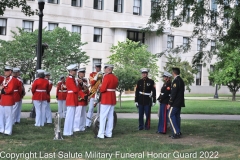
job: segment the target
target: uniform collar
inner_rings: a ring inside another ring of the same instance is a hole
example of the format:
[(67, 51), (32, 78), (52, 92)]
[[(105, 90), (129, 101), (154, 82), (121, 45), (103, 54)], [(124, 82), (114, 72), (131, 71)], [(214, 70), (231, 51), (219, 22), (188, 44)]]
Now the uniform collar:
[(175, 80), (179, 75), (178, 75), (173, 79)]
[(147, 77), (141, 79), (146, 80), (149, 78)]

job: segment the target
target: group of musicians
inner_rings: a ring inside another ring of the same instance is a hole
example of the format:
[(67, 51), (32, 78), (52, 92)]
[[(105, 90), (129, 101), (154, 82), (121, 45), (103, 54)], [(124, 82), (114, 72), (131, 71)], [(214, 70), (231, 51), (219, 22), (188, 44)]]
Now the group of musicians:
[[(65, 136), (72, 136), (74, 132), (81, 132), (91, 126), (92, 119), (94, 108), (98, 102), (97, 101), (96, 96), (97, 92), (101, 95), (99, 112), (100, 114), (100, 122), (98, 135), (94, 138), (100, 138), (100, 139), (112, 137), (113, 124), (114, 118), (113, 114), (116, 103), (116, 89), (118, 85), (118, 79), (112, 72), (114, 67), (110, 64), (104, 64), (104, 73), (101, 72), (101, 64), (96, 64), (95, 66), (96, 72), (91, 73), (89, 78), (90, 90), (88, 86), (88, 81), (85, 77), (86, 68), (80, 68), (79, 70), (77, 65), (73, 64), (67, 67), (68, 73), (68, 77), (60, 76), (60, 80), (57, 85), (56, 96), (58, 103), (58, 112), (61, 118), (65, 118), (63, 134)], [(171, 138), (175, 139), (181, 137), (180, 120), (181, 107), (185, 107), (184, 100), (184, 83), (180, 75), (180, 68), (173, 68), (171, 73), (165, 71), (163, 75), (164, 83), (161, 89), (161, 93), (157, 99), (160, 105), (159, 112), (159, 121), (157, 133), (162, 134), (166, 134), (167, 130), (167, 122), (169, 122), (172, 132)], [(25, 90), (20, 75), (20, 69), (6, 66), (4, 72), (4, 77), (0, 75), (0, 88), (1, 92), (0, 107), (0, 133), (8, 135), (12, 135), (12, 126), (20, 122), (20, 118), (22, 99), (25, 94)], [(52, 87), (52, 83), (50, 80), (50, 73), (40, 69), (41, 70), (37, 70), (37, 77), (33, 82), (31, 90), (33, 95), (32, 98), (36, 111), (35, 126), (44, 126), (44, 123), (52, 124), (52, 116), (50, 106), (50, 94)], [(151, 108), (156, 102), (156, 91), (154, 81), (148, 77), (149, 70), (146, 68), (142, 68), (141, 71), (142, 77), (137, 83), (135, 95), (135, 103), (139, 111), (139, 130), (150, 130)], [(85, 112), (89, 101), (88, 113)], [(144, 125), (144, 112), (146, 116), (146, 121)], [(171, 77), (174, 77), (173, 81), (171, 83)]]

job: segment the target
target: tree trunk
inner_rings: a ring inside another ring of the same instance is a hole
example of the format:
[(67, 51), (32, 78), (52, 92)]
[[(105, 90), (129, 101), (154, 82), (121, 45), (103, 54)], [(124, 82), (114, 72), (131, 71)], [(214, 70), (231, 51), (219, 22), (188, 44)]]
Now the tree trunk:
[(120, 109), (122, 107), (121, 104), (121, 99), (122, 91), (120, 91), (119, 97)]
[(236, 101), (236, 91), (233, 91), (232, 94), (232, 101)]

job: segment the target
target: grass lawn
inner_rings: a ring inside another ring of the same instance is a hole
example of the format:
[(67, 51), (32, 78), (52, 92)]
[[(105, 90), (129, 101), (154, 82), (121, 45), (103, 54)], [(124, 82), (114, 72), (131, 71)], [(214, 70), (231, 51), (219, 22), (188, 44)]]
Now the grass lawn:
[[(182, 108), (182, 113), (187, 114), (234, 114), (240, 114), (240, 102), (234, 102), (227, 100), (186, 100), (185, 103), (186, 103), (186, 107)], [(137, 112), (137, 110), (133, 101), (123, 101), (122, 103), (122, 107), (121, 109), (118, 102), (115, 108), (116, 113), (117, 112), (124, 113), (132, 113)], [(22, 111), (27, 112), (25, 111), (30, 111), (33, 105), (31, 104), (23, 104), (23, 106)], [(56, 103), (52, 103), (51, 106), (52, 111), (55, 112), (57, 111), (57, 105)], [(153, 113), (157, 113), (158, 108), (159, 108), (158, 104), (157, 104), (151, 108)]]
[[(239, 135), (240, 125), (238, 121), (224, 121), (202, 120), (182, 120), (181, 130), (183, 134), (181, 139), (172, 139), (168, 137), (168, 134), (164, 135), (156, 134), (155, 132), (157, 128), (157, 120), (152, 120), (151, 125), (151, 129), (147, 131), (137, 131), (138, 121), (135, 120), (118, 119), (117, 125), (113, 133), (113, 138), (105, 139), (93, 139), (94, 135), (91, 129), (81, 133), (74, 133), (74, 137), (63, 137), (64, 141), (54, 141), (53, 138), (54, 137), (53, 124), (42, 127), (34, 127), (34, 121), (25, 119), (22, 119), (21, 124), (13, 126), (13, 136), (6, 136), (0, 135), (1, 152), (1, 156), (12, 153), (33, 153), (32, 158), (39, 159), (97, 159), (101, 158), (95, 156), (87, 157), (86, 153), (103, 153), (100, 155), (112, 155), (112, 159), (121, 159), (125, 160), (130, 158), (127, 154), (135, 154), (132, 159), (159, 159), (163, 158), (168, 159), (181, 159), (176, 157), (180, 155), (187, 159), (206, 159), (211, 156), (222, 160), (223, 159), (235, 160), (240, 158), (240, 137)], [(187, 158), (190, 153), (194, 153), (192, 158)], [(101, 159), (111, 159), (109, 157)], [(77, 153), (79, 157), (75, 157)], [(0, 157), (4, 159), (8, 158)]]

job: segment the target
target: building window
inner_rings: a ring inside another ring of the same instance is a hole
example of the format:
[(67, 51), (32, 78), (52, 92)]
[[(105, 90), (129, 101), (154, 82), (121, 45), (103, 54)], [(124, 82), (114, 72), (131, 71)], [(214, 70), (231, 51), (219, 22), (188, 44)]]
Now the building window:
[(174, 37), (172, 36), (168, 36), (167, 41), (167, 48), (173, 48), (174, 44)]
[(183, 37), (183, 46), (184, 48), (188, 46), (189, 44), (189, 38), (187, 37)]
[(103, 10), (103, 0), (94, 0), (94, 9)]
[(190, 18), (190, 6), (188, 5), (189, 6), (185, 5), (184, 4), (183, 11), (183, 22), (188, 22)]
[(1, 19), (0, 17), (0, 35), (6, 35), (7, 21), (6, 19)]
[(82, 5), (82, 0), (72, 0), (71, 6), (72, 4), (72, 6), (81, 7)]
[(198, 39), (197, 42), (197, 51), (202, 51), (202, 47), (203, 49), (202, 44), (203, 40), (202, 39)]
[(128, 39), (133, 41), (138, 42), (144, 43), (145, 35), (144, 33), (137, 31), (127, 31), (127, 37)]
[(102, 40), (102, 28), (94, 28), (94, 34), (93, 41), (96, 42), (100, 42), (101, 44)]
[(59, 0), (48, 0), (48, 3), (59, 4)]
[(214, 51), (216, 48), (216, 42), (212, 40), (211, 43), (211, 51)]
[(151, 12), (152, 14), (159, 5), (160, 3), (160, 0), (151, 0)]
[(215, 0), (211, 0), (211, 23), (216, 23), (217, 21), (217, 2), (216, 4)]
[(136, 15), (141, 15), (141, 0), (134, 0), (133, 10), (133, 14)]
[(198, 64), (197, 67), (198, 73), (197, 71), (196, 78), (196, 85), (201, 85), (202, 69), (202, 64)]
[(81, 26), (79, 26), (73, 25), (72, 27), (72, 31), (73, 33), (77, 33), (81, 34)]
[(114, 12), (117, 12), (122, 13), (123, 11), (123, 0), (114, 0)]
[(175, 1), (173, 0), (168, 0), (168, 9), (167, 14), (168, 20), (173, 20), (175, 16)]
[[(205, 23), (204, 22), (204, 17), (203, 13), (198, 13), (200, 14), (198, 20), (197, 25)], [(198, 0), (197, 2), (198, 4), (199, 9), (200, 8), (204, 8), (204, 1), (202, 0)]]
[[(213, 72), (214, 70), (214, 65), (210, 65), (210, 72)], [(213, 81), (209, 81), (209, 85), (212, 86), (213, 85)]]
[(33, 32), (33, 21), (23, 21), (23, 30), (27, 32)]
[(48, 30), (51, 31), (55, 29), (57, 26), (58, 28), (58, 24), (56, 23), (49, 23), (48, 26)]
[(235, 0), (235, 5), (238, 6), (239, 4), (239, 0)]
[(96, 71), (95, 70), (95, 64), (102, 63), (102, 59), (98, 59), (94, 58), (93, 59), (92, 72)]

